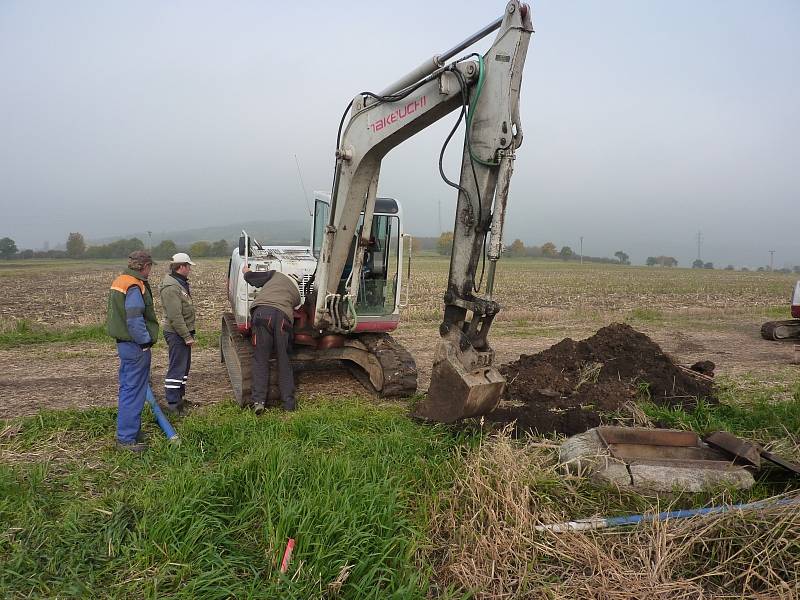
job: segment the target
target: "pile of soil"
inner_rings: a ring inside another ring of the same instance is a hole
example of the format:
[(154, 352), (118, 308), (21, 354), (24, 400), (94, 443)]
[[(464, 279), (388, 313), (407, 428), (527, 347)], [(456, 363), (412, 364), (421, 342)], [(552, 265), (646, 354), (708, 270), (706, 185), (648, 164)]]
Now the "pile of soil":
[(648, 393), (654, 403), (666, 406), (681, 406), (691, 410), (699, 397), (714, 402), (712, 384), (709, 379), (693, 376), (681, 369), (646, 335), (625, 324), (613, 324), (601, 329), (592, 337), (578, 342), (567, 338), (541, 353), (521, 356), (518, 360), (499, 367), (508, 382), (501, 407), (486, 416), (487, 420), (500, 424), (516, 421), (517, 433), (531, 431), (543, 434), (553, 432), (571, 435), (585, 431), (600, 424), (601, 414), (614, 412), (627, 402)]

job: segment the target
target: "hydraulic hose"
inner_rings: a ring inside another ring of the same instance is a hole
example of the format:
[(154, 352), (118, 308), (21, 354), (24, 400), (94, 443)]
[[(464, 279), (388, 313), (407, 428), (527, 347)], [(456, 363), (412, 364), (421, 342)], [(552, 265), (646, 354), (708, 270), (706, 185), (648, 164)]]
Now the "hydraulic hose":
[(167, 418), (162, 411), (155, 399), (152, 390), (148, 384), (146, 392), (146, 399), (155, 417), (158, 424), (163, 431), (169, 441), (176, 443), (179, 442), (178, 434), (172, 426)]

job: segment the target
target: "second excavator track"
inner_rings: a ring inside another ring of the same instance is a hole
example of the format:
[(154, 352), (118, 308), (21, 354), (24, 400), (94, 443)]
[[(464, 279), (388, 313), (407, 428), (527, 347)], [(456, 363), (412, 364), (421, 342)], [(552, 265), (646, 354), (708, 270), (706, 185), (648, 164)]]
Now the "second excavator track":
[(800, 319), (794, 319), (782, 321), (773, 321), (764, 323), (761, 328), (761, 335), (765, 340), (775, 341), (796, 339), (800, 339)]

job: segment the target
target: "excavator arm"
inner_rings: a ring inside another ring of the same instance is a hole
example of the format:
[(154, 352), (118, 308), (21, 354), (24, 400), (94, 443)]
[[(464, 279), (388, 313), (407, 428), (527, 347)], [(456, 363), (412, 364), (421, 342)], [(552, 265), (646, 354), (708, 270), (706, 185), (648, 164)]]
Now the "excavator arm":
[[(339, 284), (350, 255), (354, 235), (358, 235), (351, 273), (358, 273), (369, 239), (381, 165), (384, 156), (397, 145), (459, 108), (467, 123), (459, 183), (447, 182), (458, 190), (453, 246), (447, 287), (444, 297), (445, 309), (428, 398), (417, 407), (420, 417), (447, 422), (488, 412), (498, 404), (505, 379), (492, 366), (493, 352), (486, 340), (492, 321), (501, 308), (492, 298), (495, 266), (502, 250), (502, 230), (515, 152), (523, 140), (519, 111), (519, 95), (524, 63), (532, 30), (530, 8), (516, 0), (509, 1), (503, 16), (441, 55), (437, 55), (378, 94), (362, 93), (356, 96), (349, 107), (349, 120), (340, 127), (329, 220), (325, 232), (316, 276), (315, 329), (326, 332), (348, 333), (355, 327), (354, 306), (360, 279), (352, 276), (342, 292)], [(485, 55), (472, 54), (446, 63), (473, 43), (497, 30), (495, 41)], [(477, 275), (483, 257), (489, 260), (488, 268)], [(363, 212), (363, 228), (357, 230)]]

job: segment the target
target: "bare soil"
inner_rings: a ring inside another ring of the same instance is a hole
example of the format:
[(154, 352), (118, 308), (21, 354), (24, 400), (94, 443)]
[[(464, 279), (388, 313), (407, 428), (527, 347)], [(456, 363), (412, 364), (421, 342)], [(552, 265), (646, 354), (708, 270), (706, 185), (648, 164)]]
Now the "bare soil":
[[(0, 419), (33, 415), (43, 409), (79, 409), (116, 406), (118, 389), (117, 374), (119, 363), (114, 346), (109, 344), (49, 344), (45, 346), (0, 350), (0, 399)], [(224, 365), (220, 363), (219, 350), (214, 347), (193, 351), (192, 365), (187, 388), (187, 399), (201, 406), (231, 400), (232, 393)], [(335, 397), (364, 393), (363, 387), (344, 370), (323, 369), (314, 371), (304, 370), (297, 373), (296, 382), (304, 397), (322, 396)], [(168, 361), (163, 342), (153, 350), (151, 384), (155, 397), (163, 403), (164, 393), (163, 382)]]

